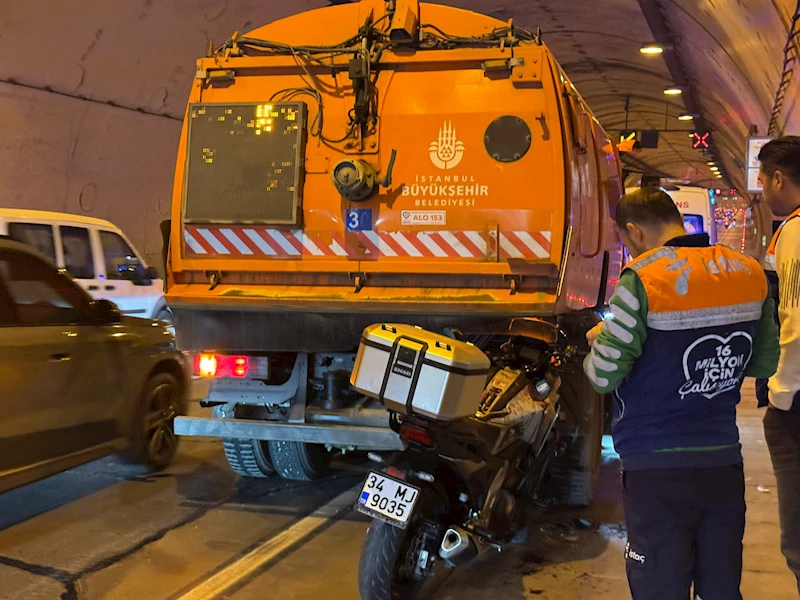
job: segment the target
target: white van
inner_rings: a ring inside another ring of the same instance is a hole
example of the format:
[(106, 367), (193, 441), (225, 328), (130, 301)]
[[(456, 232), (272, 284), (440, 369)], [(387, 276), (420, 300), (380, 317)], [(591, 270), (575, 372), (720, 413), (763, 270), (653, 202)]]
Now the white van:
[(717, 244), (717, 239), (715, 207), (716, 202), (714, 190), (699, 187), (683, 186), (666, 186), (662, 188), (668, 193), (683, 216), (685, 229), (690, 233), (708, 233), (711, 244)]
[(34, 247), (42, 254), (67, 271), (84, 290), (97, 299), (108, 299), (114, 302), (124, 314), (137, 317), (152, 318), (172, 322), (172, 315), (166, 304), (163, 292), (163, 282), (153, 268), (147, 266), (119, 228), (105, 220), (63, 213), (0, 208), (0, 234)]
[[(686, 231), (691, 234), (698, 233), (708, 233), (711, 244), (717, 244), (716, 215), (716, 200), (714, 190), (699, 187), (687, 186), (662, 186), (661, 188), (669, 195), (682, 215)], [(625, 193), (631, 193), (636, 191), (640, 188), (626, 188)]]

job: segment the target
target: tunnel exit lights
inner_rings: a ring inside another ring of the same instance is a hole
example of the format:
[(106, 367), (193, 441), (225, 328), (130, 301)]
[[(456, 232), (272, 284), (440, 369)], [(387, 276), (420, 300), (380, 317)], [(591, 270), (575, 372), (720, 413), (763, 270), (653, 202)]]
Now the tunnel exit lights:
[(658, 55), (662, 54), (664, 50), (664, 46), (662, 44), (654, 43), (649, 43), (641, 46), (639, 50), (641, 54), (646, 55)]

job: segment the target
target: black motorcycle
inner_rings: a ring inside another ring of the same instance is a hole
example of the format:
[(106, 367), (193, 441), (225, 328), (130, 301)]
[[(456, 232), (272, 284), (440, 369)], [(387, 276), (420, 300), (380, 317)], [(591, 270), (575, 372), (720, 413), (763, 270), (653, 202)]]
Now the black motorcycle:
[(490, 359), (491, 368), (482, 395), (475, 394), (473, 416), (445, 421), (423, 416), (413, 410), (391, 411), (391, 425), (405, 443), (407, 449), (387, 458), (370, 453), (370, 459), (383, 467), (368, 474), (356, 508), (374, 518), (363, 545), (359, 568), (359, 589), (362, 600), (412, 599), (418, 597), (436, 573), (463, 566), (482, 554), (524, 536), (528, 521), (527, 507), (536, 494), (550, 461), (560, 444), (554, 425), (559, 416), (560, 367), (577, 352), (555, 325), (538, 319), (515, 319), (505, 336), (491, 336), (481, 349)]

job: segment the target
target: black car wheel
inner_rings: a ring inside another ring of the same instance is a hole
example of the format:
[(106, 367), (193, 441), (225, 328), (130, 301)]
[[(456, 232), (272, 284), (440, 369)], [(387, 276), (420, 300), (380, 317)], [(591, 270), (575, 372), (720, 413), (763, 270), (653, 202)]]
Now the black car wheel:
[(133, 424), (130, 435), (128, 455), (133, 462), (146, 465), (155, 470), (163, 469), (172, 461), (177, 450), (178, 439), (174, 432), (174, 418), (182, 412), (182, 392), (178, 381), (172, 374), (162, 373), (151, 377), (146, 384), (142, 398), (135, 412)]

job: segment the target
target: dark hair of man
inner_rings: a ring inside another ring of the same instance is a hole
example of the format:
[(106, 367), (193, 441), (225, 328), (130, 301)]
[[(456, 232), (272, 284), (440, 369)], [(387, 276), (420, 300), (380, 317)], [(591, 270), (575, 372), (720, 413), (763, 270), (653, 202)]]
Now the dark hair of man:
[(772, 177), (776, 171), (780, 171), (796, 185), (800, 187), (800, 136), (784, 136), (770, 141), (762, 147), (758, 157), (767, 176)]
[(623, 230), (628, 223), (653, 227), (664, 227), (670, 225), (677, 225), (683, 228), (683, 218), (670, 196), (659, 187), (646, 187), (623, 196), (616, 207), (614, 216), (618, 227)]

